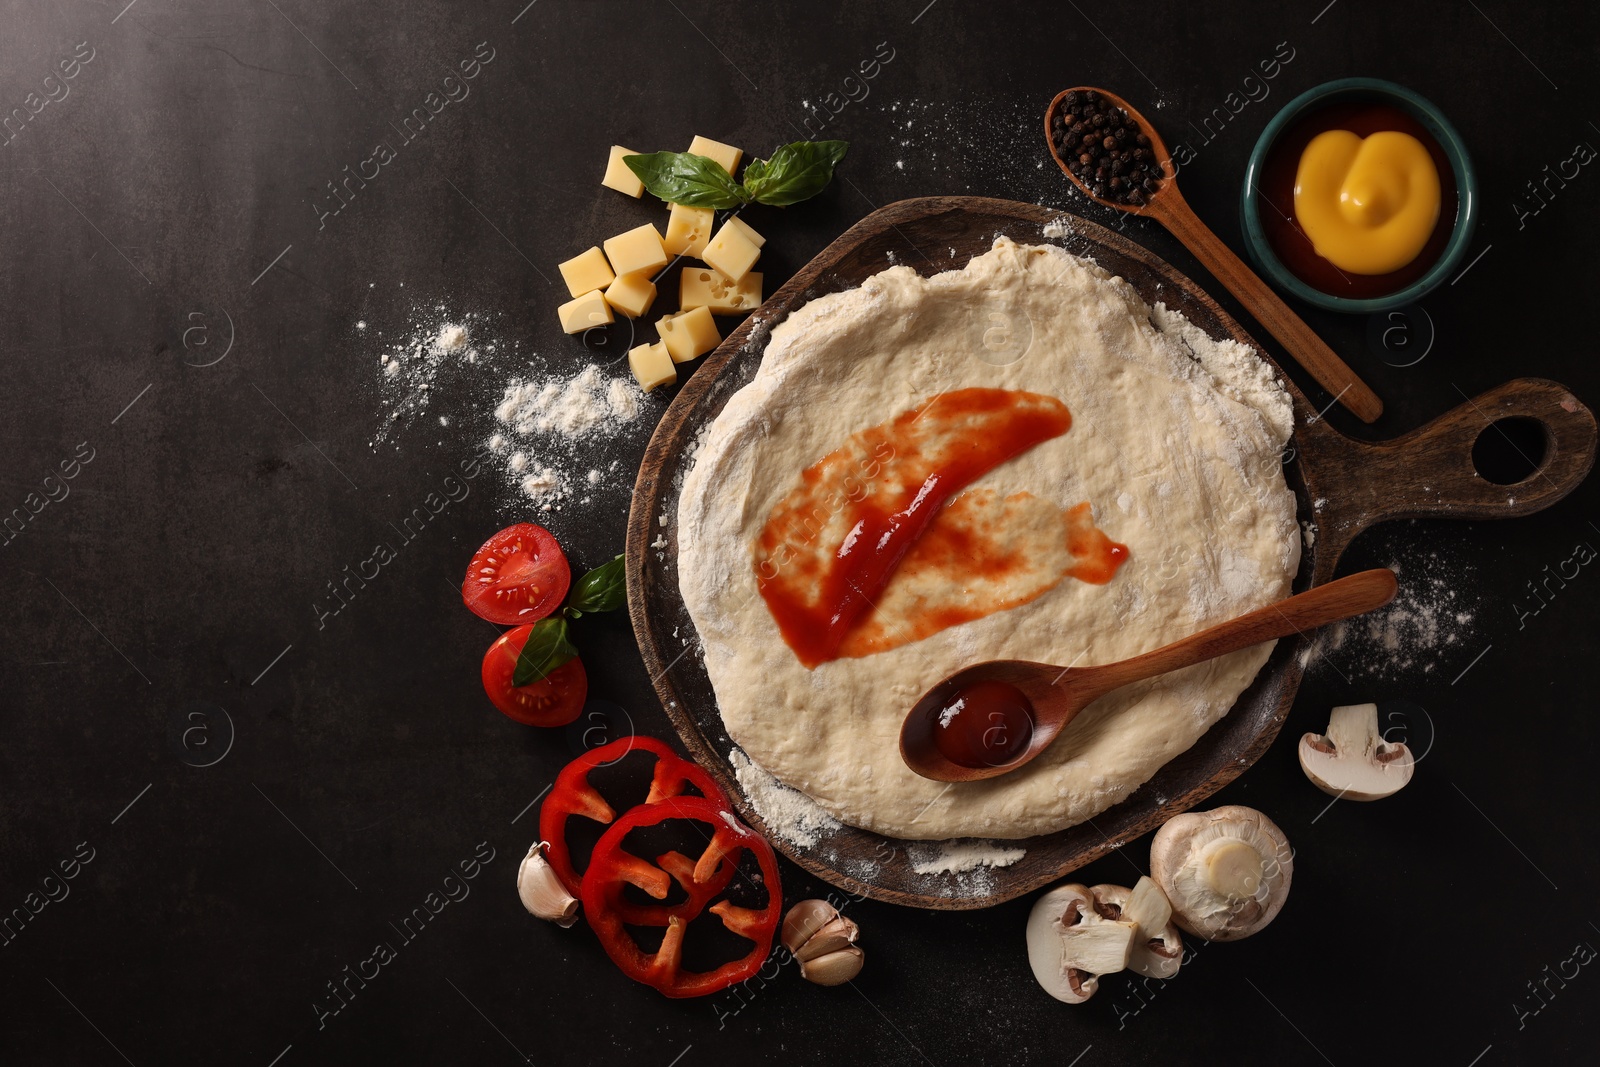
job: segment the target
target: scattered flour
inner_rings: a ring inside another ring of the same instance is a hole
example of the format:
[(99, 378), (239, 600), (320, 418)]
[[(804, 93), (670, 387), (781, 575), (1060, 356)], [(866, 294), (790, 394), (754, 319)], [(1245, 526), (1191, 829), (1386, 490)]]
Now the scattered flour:
[[(1059, 207), (1065, 197), (1075, 201), (1072, 210), (1119, 229), (1115, 211), (1087, 202), (1053, 164), (1040, 143), (1039, 118), (1035, 104), (998, 91), (955, 99), (937, 95), (923, 99), (874, 95), (861, 106), (877, 109), (890, 123), (886, 146), (895, 158), (896, 176), (909, 188), (914, 181), (952, 193), (970, 192)], [(830, 115), (820, 100), (811, 110), (823, 121)]]
[(1418, 557), (1388, 564), (1396, 574), (1399, 588), (1395, 600), (1379, 611), (1332, 625), (1322, 631), (1298, 655), (1302, 668), (1323, 659), (1345, 676), (1391, 680), (1404, 676), (1430, 674), (1449, 658), (1470, 657), (1472, 640), (1478, 603), (1470, 590), (1472, 574), (1465, 566), (1434, 551)]
[(1074, 230), (1071, 222), (1072, 216), (1063, 215), (1043, 225), (1041, 229), (1042, 236), (1049, 238), (1064, 238), (1074, 235)]
[(1021, 860), (1026, 854), (1026, 849), (1003, 846), (995, 842), (973, 839), (955, 839), (941, 842), (914, 844), (908, 852), (913, 871), (919, 874), (957, 874), (982, 868), (1005, 868)]
[(572, 497), (579, 483), (590, 488), (602, 486), (606, 473), (598, 467), (580, 470), (589, 449), (580, 450), (576, 444), (601, 433), (609, 436), (641, 415), (645, 395), (630, 378), (611, 377), (596, 364), (589, 364), (569, 378), (550, 376), (514, 379), (505, 387), (493, 414), (499, 429), (487, 442), (491, 453), (500, 459), (509, 479), (531, 504), (545, 511), (558, 511)]
[(456, 324), (445, 324), (441, 328), (433, 343), (433, 347), (442, 353), (451, 354), (458, 352), (465, 348), (468, 340), (468, 330), (464, 325)]
[(827, 834), (840, 828), (841, 824), (803, 792), (786, 786), (747, 757), (741, 749), (733, 748), (730, 754), (730, 760), (741, 788), (771, 833), (801, 848), (812, 848)]
[[(441, 326), (422, 326), (415, 318), (406, 340), (385, 347), (379, 356), (386, 412), (372, 443), (376, 444), (388, 439), (395, 430), (427, 411), (433, 403), (435, 387), (442, 378), (462, 364), (477, 364), (482, 353), (470, 344), (471, 315), (461, 322), (448, 322)], [(366, 333), (368, 325), (364, 320), (357, 323), (357, 330)], [(441, 415), (439, 425), (449, 425)]]
[(377, 354), (380, 419), (370, 444), (399, 446), (401, 433), (426, 424), (449, 434), (436, 443), (464, 454), (475, 451), (490, 470), (499, 472), (507, 496), (521, 513), (531, 505), (547, 523), (568, 504), (590, 504), (610, 487), (628, 485), (624, 463), (613, 455), (642, 446), (642, 437), (624, 432), (632, 425), (647, 425), (659, 412), (628, 373), (627, 365), (588, 362), (604, 353), (586, 351), (542, 358), (516, 341), (496, 338), (493, 314), (454, 312), (442, 303), (414, 306), (398, 331), (364, 319), (356, 323), (354, 335), (382, 346)]
[(597, 364), (589, 364), (571, 379), (551, 378), (513, 381), (506, 387), (502, 400), (495, 410), (495, 417), (500, 423), (522, 435), (556, 433), (569, 438), (580, 438), (602, 430), (613, 430), (639, 415), (642, 391), (623, 378), (608, 378)]

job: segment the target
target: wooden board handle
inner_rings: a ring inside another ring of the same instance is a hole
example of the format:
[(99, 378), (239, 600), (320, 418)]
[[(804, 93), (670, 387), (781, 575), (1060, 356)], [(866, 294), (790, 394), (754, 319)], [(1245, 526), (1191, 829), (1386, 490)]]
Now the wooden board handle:
[(1369, 425), (1382, 415), (1383, 402), (1326, 343), (1267, 286), (1194, 212), (1170, 182), (1151, 202), (1149, 212), (1165, 225), (1287, 350), (1292, 357), (1326, 390), (1338, 398), (1339, 403)]
[[(1338, 528), (1323, 527), (1336, 539), (1345, 543), (1361, 530), (1377, 522), (1406, 518), (1496, 519), (1532, 514), (1552, 505), (1578, 487), (1595, 462), (1597, 430), (1595, 415), (1563, 385), (1546, 379), (1526, 378), (1510, 381), (1464, 403), (1414, 431), (1390, 441), (1372, 444), (1353, 441), (1319, 422), (1302, 429), (1308, 454), (1315, 453), (1319, 493), (1328, 498), (1330, 514), (1338, 518)], [(1492, 424), (1507, 418), (1533, 419), (1544, 429), (1544, 453), (1528, 478), (1506, 486), (1487, 481), (1475, 469), (1471, 453), (1481, 434), (1500, 432)]]

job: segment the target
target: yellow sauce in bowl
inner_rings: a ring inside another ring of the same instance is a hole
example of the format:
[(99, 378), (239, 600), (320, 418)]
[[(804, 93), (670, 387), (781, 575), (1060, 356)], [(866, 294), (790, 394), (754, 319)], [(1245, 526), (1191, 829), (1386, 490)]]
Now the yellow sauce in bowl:
[(1330, 129), (1315, 136), (1302, 151), (1295, 176), (1294, 209), (1296, 220), (1318, 255), (1340, 270), (1363, 275), (1380, 275), (1397, 271), (1416, 259), (1427, 245), (1440, 217), (1442, 199), (1439, 172), (1426, 146), (1409, 134), (1392, 130), (1378, 131), (1364, 138), (1346, 129)]

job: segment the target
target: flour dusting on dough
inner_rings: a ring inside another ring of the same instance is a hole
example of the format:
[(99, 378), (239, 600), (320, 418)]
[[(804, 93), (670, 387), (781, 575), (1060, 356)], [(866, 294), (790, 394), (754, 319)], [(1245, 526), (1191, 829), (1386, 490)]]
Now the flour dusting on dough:
[(753, 762), (736, 747), (729, 755), (741, 788), (771, 833), (799, 847), (806, 848), (815, 846), (824, 835), (840, 828), (841, 824), (803, 792), (786, 786)]

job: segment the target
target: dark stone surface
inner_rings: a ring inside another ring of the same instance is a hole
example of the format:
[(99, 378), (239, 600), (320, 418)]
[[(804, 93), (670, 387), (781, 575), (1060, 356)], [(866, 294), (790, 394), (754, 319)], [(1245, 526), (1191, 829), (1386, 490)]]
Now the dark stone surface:
[[(1030, 980), (1020, 938), (1028, 900), (980, 913), (924, 913), (856, 903), (870, 960), (855, 989), (817, 990), (788, 974), (745, 997), (671, 1003), (621, 978), (584, 930), (551, 929), (524, 914), (510, 887), (535, 817), (521, 814), (574, 750), (570, 733), (519, 728), (488, 707), (476, 677), (492, 629), (463, 610), (455, 589), (473, 547), (525, 511), (490, 469), (408, 542), (390, 533), (486, 437), (497, 387), (531, 362), (561, 368), (585, 357), (554, 325), (555, 263), (656, 210), (596, 188), (607, 144), (680, 148), (698, 131), (758, 152), (795, 137), (883, 41), (894, 57), (824, 129), (853, 143), (839, 182), (813, 203), (757, 214), (769, 290), (871, 207), (906, 196), (966, 192), (1076, 207), (1038, 132), (1044, 104), (1068, 83), (1117, 88), (1199, 153), (1181, 180), (1200, 216), (1237, 241), (1237, 187), (1252, 140), (1281, 103), (1323, 80), (1360, 73), (1403, 81), (1443, 105), (1471, 144), (1483, 185), (1482, 259), (1423, 303), (1438, 336), (1424, 360), (1371, 350), (1368, 321), (1302, 311), (1389, 402), (1375, 436), (1399, 434), (1509, 376), (1544, 375), (1600, 399), (1590, 326), (1599, 181), (1587, 166), (1536, 213), (1524, 185), (1599, 137), (1593, 52), (1600, 16), (1583, 5), (1307, 3), (1118, 7), (911, 0), (890, 4), (496, 3), (11, 3), (0, 36), (0, 205), (5, 505), (28, 516), (3, 535), (4, 747), (0, 751), (1, 1058), (7, 1063), (334, 1063), (361, 1062), (706, 1063), (1571, 1062), (1592, 1043), (1600, 979), (1581, 963), (1596, 944), (1592, 693), (1600, 576), (1549, 580), (1581, 543), (1597, 544), (1595, 482), (1543, 515), (1498, 525), (1404, 524), (1359, 541), (1346, 567), (1399, 562), (1403, 584), (1434, 573), (1470, 607), (1455, 640), (1380, 678), (1381, 654), (1348, 642), (1313, 669), (1282, 740), (1219, 800), (1263, 807), (1298, 846), (1294, 895), (1271, 930), (1242, 944), (1200, 946), (1177, 980), (1136, 997), (1122, 976), (1082, 1008), (1051, 1002)], [(1408, 700), (1407, 736), (1428, 753), (1408, 791), (1380, 805), (1327, 804), (1299, 775), (1292, 742), (1334, 703)], [(439, 385), (429, 414), (372, 445), (388, 409), (377, 357), (420, 325), (467, 312), (498, 351)], [(595, 696), (621, 706), (643, 732), (666, 731), (623, 617), (584, 619), (580, 636)], [(602, 562), (620, 546), (631, 480), (618, 474), (549, 520), (580, 566)], [(412, 141), (392, 128), (480, 44), (494, 58)], [(1295, 57), (1205, 144), (1195, 128), (1274, 51)], [(411, 941), (391, 929), (479, 850), (493, 857)], [(385, 540), (398, 557), (319, 627), (328, 585)], [(326, 187), (382, 140), (397, 154), (336, 216)], [(383, 940), (396, 954), (336, 1015), (327, 988)], [(1131, 882), (1147, 860), (1143, 841), (1083, 872), (1084, 881)], [(1127, 232), (1209, 286), (1209, 279), (1167, 234), (1136, 220)], [(604, 442), (599, 460), (637, 463), (651, 418)], [(826, 888), (785, 865), (792, 899)], [(45, 78), (89, 51), (69, 82)]]

